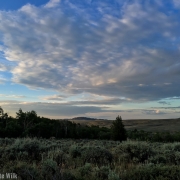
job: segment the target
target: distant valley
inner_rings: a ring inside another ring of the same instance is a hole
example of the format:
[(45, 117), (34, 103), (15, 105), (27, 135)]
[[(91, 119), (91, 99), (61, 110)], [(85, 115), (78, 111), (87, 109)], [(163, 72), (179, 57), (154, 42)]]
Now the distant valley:
[[(139, 130), (152, 131), (160, 131), (158, 132), (165, 131), (172, 131), (170, 132), (180, 131), (180, 118), (176, 119), (139, 119), (123, 120), (123, 124), (124, 124), (126, 129), (131, 130), (135, 129)], [(89, 126), (94, 125), (102, 127), (106, 127), (110, 128), (111, 124), (112, 124), (112, 120), (107, 120), (91, 118), (83, 117), (75, 117), (77, 118), (69, 119), (69, 121), (81, 124), (87, 125)]]

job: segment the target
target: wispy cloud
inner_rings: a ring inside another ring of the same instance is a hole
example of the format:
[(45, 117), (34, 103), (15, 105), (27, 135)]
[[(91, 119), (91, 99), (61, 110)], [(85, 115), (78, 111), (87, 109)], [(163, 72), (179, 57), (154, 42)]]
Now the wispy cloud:
[(42, 99), (46, 101), (51, 101), (58, 102), (62, 104), (75, 105), (105, 105), (103, 106), (110, 105), (115, 105), (120, 104), (126, 102), (131, 102), (131, 100), (130, 99), (122, 98), (112, 97), (96, 95), (91, 94), (87, 94), (78, 98), (81, 100), (78, 100), (74, 97), (76, 100), (70, 100), (73, 99), (73, 96), (71, 97), (70, 95), (70, 97), (63, 95), (55, 95), (43, 97)]
[(67, 96), (61, 95), (53, 95), (49, 96), (46, 96), (40, 99), (48, 101), (48, 100), (52, 101), (50, 100), (55, 101), (61, 101), (65, 99), (66, 97), (67, 99)]
[(171, 103), (170, 102), (162, 101), (157, 102), (160, 104), (167, 105), (171, 105)]
[(154, 110), (142, 110), (142, 113), (149, 115), (158, 115), (169, 114), (169, 112), (160, 110), (158, 109)]
[[(159, 107), (157, 108), (164, 109), (179, 109), (180, 107), (180, 106), (174, 106), (172, 107)], [(153, 107), (151, 108), (155, 108), (157, 107)]]
[(44, 7), (48, 8), (52, 8), (58, 6), (59, 3), (60, 5), (60, 0), (50, 0)]
[(0, 94), (0, 97), (7, 98), (17, 98), (17, 99), (21, 98), (25, 98), (27, 96), (19, 95), (10, 95), (4, 94)]
[(4, 84), (7, 80), (7, 79), (0, 75), (0, 84)]
[(173, 0), (174, 4), (174, 5), (176, 8), (180, 8), (180, 2), (177, 0)]

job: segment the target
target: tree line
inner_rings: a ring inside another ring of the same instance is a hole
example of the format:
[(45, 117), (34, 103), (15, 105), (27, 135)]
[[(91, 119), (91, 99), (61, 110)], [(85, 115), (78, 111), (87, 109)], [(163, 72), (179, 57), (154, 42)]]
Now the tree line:
[(2, 108), (0, 108), (0, 137), (4, 138), (7, 137), (11, 138), (22, 137), (27, 137), (48, 138), (53, 137), (58, 139), (62, 138), (89, 139), (97, 139), (118, 140), (122, 141), (127, 139), (126, 133), (121, 117), (118, 116), (114, 122), (113, 121), (112, 126), (109, 130), (109, 128), (96, 126), (95, 125), (89, 126), (78, 124), (80, 123), (77, 124), (73, 122), (65, 120), (58, 120), (41, 117), (37, 115), (36, 111), (32, 110), (32, 111), (23, 112), (22, 109), (18, 109), (20, 110), (16, 113), (16, 118), (14, 118), (5, 113), (4, 112)]
[(3, 110), (0, 106), (0, 137), (4, 138), (7, 137), (12, 138), (23, 137), (27, 137), (48, 138), (53, 137), (59, 139), (63, 138), (84, 139), (99, 139), (110, 140), (123, 141), (127, 139), (135, 140), (139, 141), (160, 142), (180, 142), (180, 132), (148, 132), (148, 131), (133, 129), (135, 130), (126, 130), (122, 122), (122, 118), (118, 115), (112, 123), (111, 128), (101, 127), (93, 125), (89, 126), (80, 124), (65, 120), (56, 120), (38, 116), (35, 110), (24, 112), (20, 109), (16, 114), (16, 118), (9, 116), (6, 112), (5, 114)]

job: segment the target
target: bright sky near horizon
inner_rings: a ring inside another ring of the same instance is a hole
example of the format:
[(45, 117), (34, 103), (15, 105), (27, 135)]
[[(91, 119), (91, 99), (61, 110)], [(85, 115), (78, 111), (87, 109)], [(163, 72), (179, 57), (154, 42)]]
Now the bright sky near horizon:
[(28, 111), (35, 110), (39, 116), (54, 118), (68, 118), (80, 116), (84, 116), (98, 118), (115, 119), (117, 115), (122, 116), (122, 119), (135, 119), (139, 118), (146, 119), (180, 118), (180, 112), (180, 0), (174, 0), (96, 0), (5, 0), (0, 0), (0, 106), (13, 117), (20, 107), (23, 111)]

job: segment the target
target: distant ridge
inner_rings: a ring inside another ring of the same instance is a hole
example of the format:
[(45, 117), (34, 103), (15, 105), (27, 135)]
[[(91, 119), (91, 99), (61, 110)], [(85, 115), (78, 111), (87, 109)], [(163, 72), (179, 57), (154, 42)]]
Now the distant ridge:
[[(133, 129), (155, 132), (169, 131), (170, 132), (180, 131), (180, 118), (176, 119), (135, 119), (123, 120), (123, 123), (126, 129), (129, 130), (135, 130)], [(83, 124), (81, 125), (94, 126), (105, 127), (110, 128), (112, 124), (113, 121), (111, 120), (105, 120), (92, 118), (82, 117), (76, 117), (81, 119), (72, 118), (74, 119), (69, 119), (69, 121), (76, 123)]]
[(76, 117), (72, 118), (72, 120), (98, 120), (95, 118), (83, 117)]

